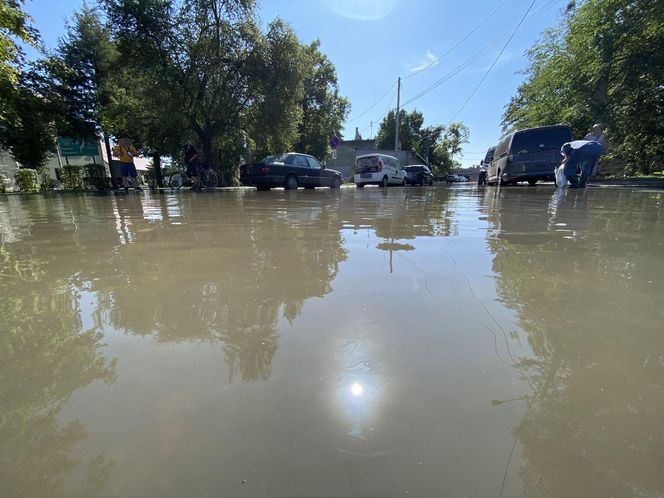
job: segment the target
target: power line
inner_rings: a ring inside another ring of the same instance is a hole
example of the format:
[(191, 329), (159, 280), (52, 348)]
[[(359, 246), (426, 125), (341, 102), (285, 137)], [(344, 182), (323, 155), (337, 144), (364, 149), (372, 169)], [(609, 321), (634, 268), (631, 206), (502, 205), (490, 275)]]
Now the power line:
[(390, 100), (386, 109), (381, 116), (376, 120), (371, 121), (376, 125), (378, 131), (380, 129), (380, 125), (385, 117), (390, 111), (394, 109), (393, 105), (392, 105), (395, 100), (397, 96), (397, 92), (395, 91)]
[[(488, 49), (500, 41), (504, 37), (502, 36), (497, 38), (492, 42), (483, 48), (461, 64), (441, 78), (420, 92), (403, 104), (404, 107), (430, 92), (460, 72), (477, 59), (483, 53)], [(533, 20), (541, 13), (552, 4), (559, 2), (561, 0), (551, 0), (531, 15), (529, 21)], [(531, 6), (527, 12), (532, 8), (532, 4)], [(513, 32), (511, 36), (515, 36)]]
[(458, 116), (475, 94), (487, 77), (502, 55), (529, 13), (537, 0), (532, 0), (532, 1), (528, 8), (511, 34), (503, 47), (495, 59), (466, 100), (462, 106), (461, 106), (450, 120), (450, 123)]
[[(468, 33), (458, 42), (446, 52), (426, 66), (417, 70), (409, 75), (402, 77), (402, 79), (406, 79), (422, 72), (436, 64), (446, 56), (458, 47), (480, 28), (482, 26), (503, 6), (510, 0), (504, 0), (479, 24)], [(345, 122), (348, 124), (357, 120), (366, 114), (376, 106), (389, 92), (396, 84), (396, 83), (390, 86), (370, 107), (358, 115)]]
[[(463, 63), (425, 89), (421, 91), (402, 105), (404, 107), (409, 104), (425, 95), (460, 72), (477, 59), (483, 53), (488, 49), (500, 41), (503, 37), (498, 38), (473, 55)], [(408, 76), (402, 77), (402, 79), (408, 78), (431, 67), (457, 47), (478, 29), (504, 5), (509, 0), (505, 0), (486, 18), (459, 42), (449, 50), (427, 66)], [(352, 123), (365, 115), (379, 104), (396, 85), (396, 81), (368, 108), (364, 111), (346, 122), (346, 124)], [(531, 15), (528, 21), (534, 20), (540, 14), (552, 4), (560, 2), (562, 0), (550, 0)], [(374, 123), (380, 123), (391, 108), (391, 102), (395, 99), (396, 93), (392, 98), (385, 113)], [(508, 45), (515, 32), (513, 32), (507, 43)], [(526, 12), (526, 16), (532, 8), (532, 4)], [(524, 22), (525, 15), (517, 28)], [(460, 109), (457, 114), (462, 111)]]
[(420, 68), (408, 75), (402, 77), (403, 80), (407, 79), (420, 73), (426, 70), (435, 65), (446, 56), (448, 55), (457, 48), (481, 27), (502, 7), (510, 0), (505, 0), (498, 5), (495, 9), (476, 26), (469, 32), (458, 42), (452, 47), (444, 53), (439, 57), (432, 61), (424, 67)]
[(351, 119), (345, 122), (347, 123), (347, 124), (357, 120), (366, 114), (370, 111), (388, 94), (390, 90), (396, 86), (396, 82), (390, 86), (380, 98), (373, 103), (370, 107), (360, 114)]
[(441, 78), (435, 81), (435, 82), (418, 93), (403, 104), (404, 107), (427, 94), (463, 70), (478, 59), (487, 49), (496, 44), (498, 40), (495, 41), (487, 45), (468, 59)]

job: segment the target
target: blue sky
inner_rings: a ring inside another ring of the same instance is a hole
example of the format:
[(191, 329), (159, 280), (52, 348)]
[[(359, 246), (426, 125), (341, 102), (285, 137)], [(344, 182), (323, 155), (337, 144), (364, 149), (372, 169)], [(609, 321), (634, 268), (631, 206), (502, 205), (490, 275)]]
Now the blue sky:
[[(485, 49), (459, 72), (422, 97), (405, 106), (407, 110), (417, 109), (423, 113), (426, 125), (449, 123), (494, 61), (531, 2), (525, 0), (259, 0), (260, 18), (264, 24), (279, 16), (290, 24), (304, 43), (320, 38), (322, 50), (337, 67), (340, 90), (350, 100), (352, 107), (344, 132), (345, 138), (353, 139), (356, 125), (365, 139), (377, 130), (377, 124), (388, 109), (396, 105), (396, 86), (390, 89), (399, 75), (403, 78), (401, 102), (406, 102)], [(544, 29), (557, 25), (568, 0), (536, 0), (531, 12), (477, 92), (455, 119), (462, 121), (470, 128), (470, 143), (465, 145), (463, 158), (459, 158), (464, 165), (477, 164), (487, 148), (495, 144), (500, 136), (500, 116), (524, 76), (517, 73), (526, 67), (525, 51), (537, 40)], [(83, 4), (83, 0), (31, 0), (26, 3), (26, 9), (33, 17), (47, 47), (52, 48), (65, 31), (64, 20)], [(456, 48), (426, 70), (412, 74), (450, 50), (484, 20), (483, 25)], [(383, 99), (365, 113), (384, 94)]]

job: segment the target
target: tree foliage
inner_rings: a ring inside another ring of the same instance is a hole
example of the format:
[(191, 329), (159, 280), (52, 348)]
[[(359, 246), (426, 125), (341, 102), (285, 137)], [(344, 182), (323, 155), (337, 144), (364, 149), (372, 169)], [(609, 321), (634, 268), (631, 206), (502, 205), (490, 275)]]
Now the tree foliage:
[(58, 117), (59, 108), (57, 98), (50, 87), (47, 65), (40, 63), (33, 63), (29, 69), (22, 72), (16, 85), (12, 92), (11, 101), (7, 107), (6, 122), (0, 128), (0, 145), (8, 149), (21, 165), (28, 168), (38, 169), (44, 165), (49, 154), (55, 151), (55, 141), (56, 133), (55, 122)]
[(350, 107), (349, 101), (340, 95), (335, 67), (327, 57), (320, 52), (320, 41), (316, 40), (309, 45), (304, 45), (301, 49), (305, 73), (303, 93), (301, 104), (302, 108), (302, 118), (299, 128), (299, 139), (295, 150), (323, 159), (328, 155), (329, 149), (328, 143), (331, 136), (338, 136), (343, 123), (348, 114)]
[(0, 0), (0, 127), (6, 119), (14, 93), (19, 82), (23, 56), (19, 42), (34, 46), (38, 46), (39, 40), (38, 33), (32, 26), (30, 17), (22, 10), (23, 0)]
[(102, 120), (103, 111), (109, 100), (113, 82), (111, 76), (119, 61), (119, 54), (110, 36), (110, 30), (100, 21), (98, 9), (84, 5), (80, 10), (74, 13), (72, 23), (67, 25), (68, 31), (67, 35), (60, 39), (55, 57), (61, 64), (56, 65), (51, 73), (58, 86), (58, 91), (62, 100), (62, 115), (67, 127), (59, 132), (79, 138), (86, 138), (97, 135), (103, 131)]
[[(180, 144), (189, 138), (198, 143), (205, 158), (214, 168), (224, 173), (227, 181), (232, 181), (241, 157), (248, 152), (258, 154), (290, 150), (298, 139), (303, 113), (302, 105), (306, 67), (300, 42), (291, 28), (279, 19), (270, 23), (264, 33), (256, 17), (254, 1), (182, 0), (148, 0), (139, 3), (127, 0), (105, 0), (103, 4), (120, 51), (122, 64), (118, 71), (124, 75), (116, 85), (117, 90), (111, 100), (107, 117), (112, 128), (125, 130), (133, 135), (142, 135), (152, 146), (175, 145), (168, 137), (175, 137)], [(161, 126), (162, 134), (154, 127), (155, 123)], [(126, 104), (133, 112), (125, 114)]]
[(186, 140), (196, 142), (206, 161), (223, 174), (226, 183), (234, 181), (240, 161), (252, 156), (298, 149), (325, 158), (329, 136), (338, 135), (350, 103), (340, 95), (334, 66), (320, 50), (319, 42), (303, 45), (290, 26), (278, 18), (264, 26), (258, 19), (254, 0), (102, 0), (95, 7), (83, 6), (71, 19), (67, 35), (60, 39), (56, 50), (42, 58), (30, 74), (19, 67), (20, 52), (16, 41), (37, 43), (37, 35), (21, 8), (22, 0), (0, 0), (0, 91), (3, 95), (0, 122), (0, 144), (18, 152), (18, 161), (38, 168), (53, 148), (57, 134), (77, 138), (130, 136), (146, 155), (179, 157)]
[(569, 122), (576, 137), (582, 138), (593, 123), (600, 122), (606, 126), (613, 156), (623, 165), (625, 173), (649, 173), (661, 167), (664, 154), (664, 15), (664, 4), (656, 0), (587, 0), (565, 18), (557, 28), (546, 31), (538, 42), (527, 53), (531, 64), (525, 71), (527, 78), (508, 105), (503, 117), (504, 130)]
[[(424, 118), (422, 113), (415, 110), (410, 113), (402, 109), (400, 113), (399, 134), (401, 149), (416, 152), (429, 161), (429, 163), (437, 174), (444, 174), (459, 166), (458, 162), (454, 160), (454, 156), (461, 154), (462, 145), (469, 141), (469, 129), (462, 123), (452, 123), (447, 127), (439, 125), (423, 127)], [(390, 111), (380, 124), (376, 137), (376, 147), (380, 149), (393, 149), (394, 145), (396, 124), (396, 111)]]

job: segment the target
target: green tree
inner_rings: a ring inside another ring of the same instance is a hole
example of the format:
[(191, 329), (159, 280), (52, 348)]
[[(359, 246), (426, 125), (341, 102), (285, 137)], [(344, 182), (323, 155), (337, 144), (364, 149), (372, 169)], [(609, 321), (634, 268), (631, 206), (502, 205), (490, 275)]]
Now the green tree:
[(648, 173), (661, 168), (664, 155), (664, 91), (661, 84), (664, 79), (664, 4), (655, 0), (587, 0), (565, 18), (557, 28), (546, 31), (539, 42), (527, 52), (530, 64), (524, 72), (527, 77), (507, 106), (503, 119), (504, 130), (554, 124), (563, 122), (571, 124), (575, 136), (583, 137), (594, 122), (605, 123), (616, 166), (627, 173), (637, 172)]
[(340, 96), (335, 68), (331, 61), (320, 51), (320, 41), (316, 40), (310, 44), (302, 46), (302, 54), (305, 74), (304, 83), (304, 92), (302, 100), (302, 121), (299, 127), (299, 140), (296, 146), (296, 150), (323, 159), (328, 155), (329, 149), (328, 143), (331, 136), (340, 135), (340, 129), (350, 109), (350, 102), (345, 98)]
[(106, 140), (107, 153), (110, 157), (109, 133), (104, 128), (102, 119), (104, 107), (108, 105), (112, 88), (110, 77), (119, 61), (119, 54), (110, 36), (110, 31), (100, 20), (98, 9), (84, 5), (73, 17), (73, 23), (67, 26), (68, 34), (59, 40), (56, 56), (61, 63), (53, 75), (58, 82), (64, 114), (64, 125), (59, 132), (79, 138), (88, 138), (103, 135)]
[[(416, 150), (420, 140), (420, 134), (423, 124), (424, 119), (422, 113), (415, 110), (409, 113), (402, 108), (399, 113), (400, 118), (399, 135), (402, 150)], [(376, 135), (376, 147), (380, 149), (393, 149), (395, 141), (396, 117), (396, 112), (391, 110), (379, 125), (379, 129)]]
[(444, 132), (442, 141), (437, 147), (437, 152), (440, 158), (440, 172), (448, 172), (455, 168), (460, 167), (460, 163), (454, 159), (455, 156), (462, 155), (462, 145), (469, 142), (469, 130), (462, 122), (455, 122), (450, 124)]
[(289, 149), (297, 139), (297, 125), (300, 121), (299, 103), (302, 93), (302, 75), (298, 41), (292, 30), (281, 21), (272, 22), (263, 35), (255, 16), (254, 1), (178, 0), (147, 0), (140, 2), (125, 0), (105, 0), (103, 3), (128, 71), (144, 73), (143, 105), (149, 108), (163, 109), (169, 115), (178, 117), (186, 125), (179, 137), (183, 140), (190, 132), (200, 145), (205, 158), (216, 169), (224, 173), (227, 181), (234, 178), (245, 143), (247, 130), (252, 139), (248, 145), (262, 151)]
[(32, 27), (30, 18), (26, 12), (22, 10), (23, 0), (0, 0), (0, 127), (7, 120), (18, 83), (22, 65), (23, 54), (20, 47), (20, 42), (36, 47), (39, 43), (38, 31)]
[(38, 169), (43, 166), (50, 153), (55, 152), (55, 122), (58, 117), (59, 106), (48, 83), (49, 79), (44, 64), (38, 62), (22, 73), (12, 93), (11, 103), (7, 111), (5, 124), (0, 127), (0, 144), (8, 149), (21, 166), (34, 169)]
[[(415, 110), (410, 113), (402, 109), (400, 113), (400, 135), (401, 149), (416, 152), (426, 159), (433, 168), (435, 173), (440, 175), (447, 173), (458, 166), (458, 162), (454, 161), (454, 156), (461, 153), (462, 145), (469, 141), (469, 130), (463, 123), (451, 123), (447, 129), (441, 125), (423, 127), (424, 118), (422, 113)], [(395, 118), (396, 112), (390, 111), (380, 124), (376, 139), (376, 147), (380, 149), (393, 149), (394, 145)]]

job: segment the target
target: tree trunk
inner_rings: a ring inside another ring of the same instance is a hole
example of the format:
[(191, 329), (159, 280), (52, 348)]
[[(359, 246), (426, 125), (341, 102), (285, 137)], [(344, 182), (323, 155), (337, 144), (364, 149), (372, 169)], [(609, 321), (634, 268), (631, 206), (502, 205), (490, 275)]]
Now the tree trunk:
[(162, 173), (161, 166), (161, 157), (159, 153), (155, 151), (153, 154), (153, 164), (155, 172), (155, 176), (157, 187), (161, 188), (164, 186), (163, 183)]
[(103, 132), (104, 139), (104, 143), (106, 151), (108, 161), (109, 173), (111, 176), (111, 185), (114, 185), (113, 181), (112, 158), (112, 150), (110, 144), (110, 140), (108, 134), (109, 133)]

